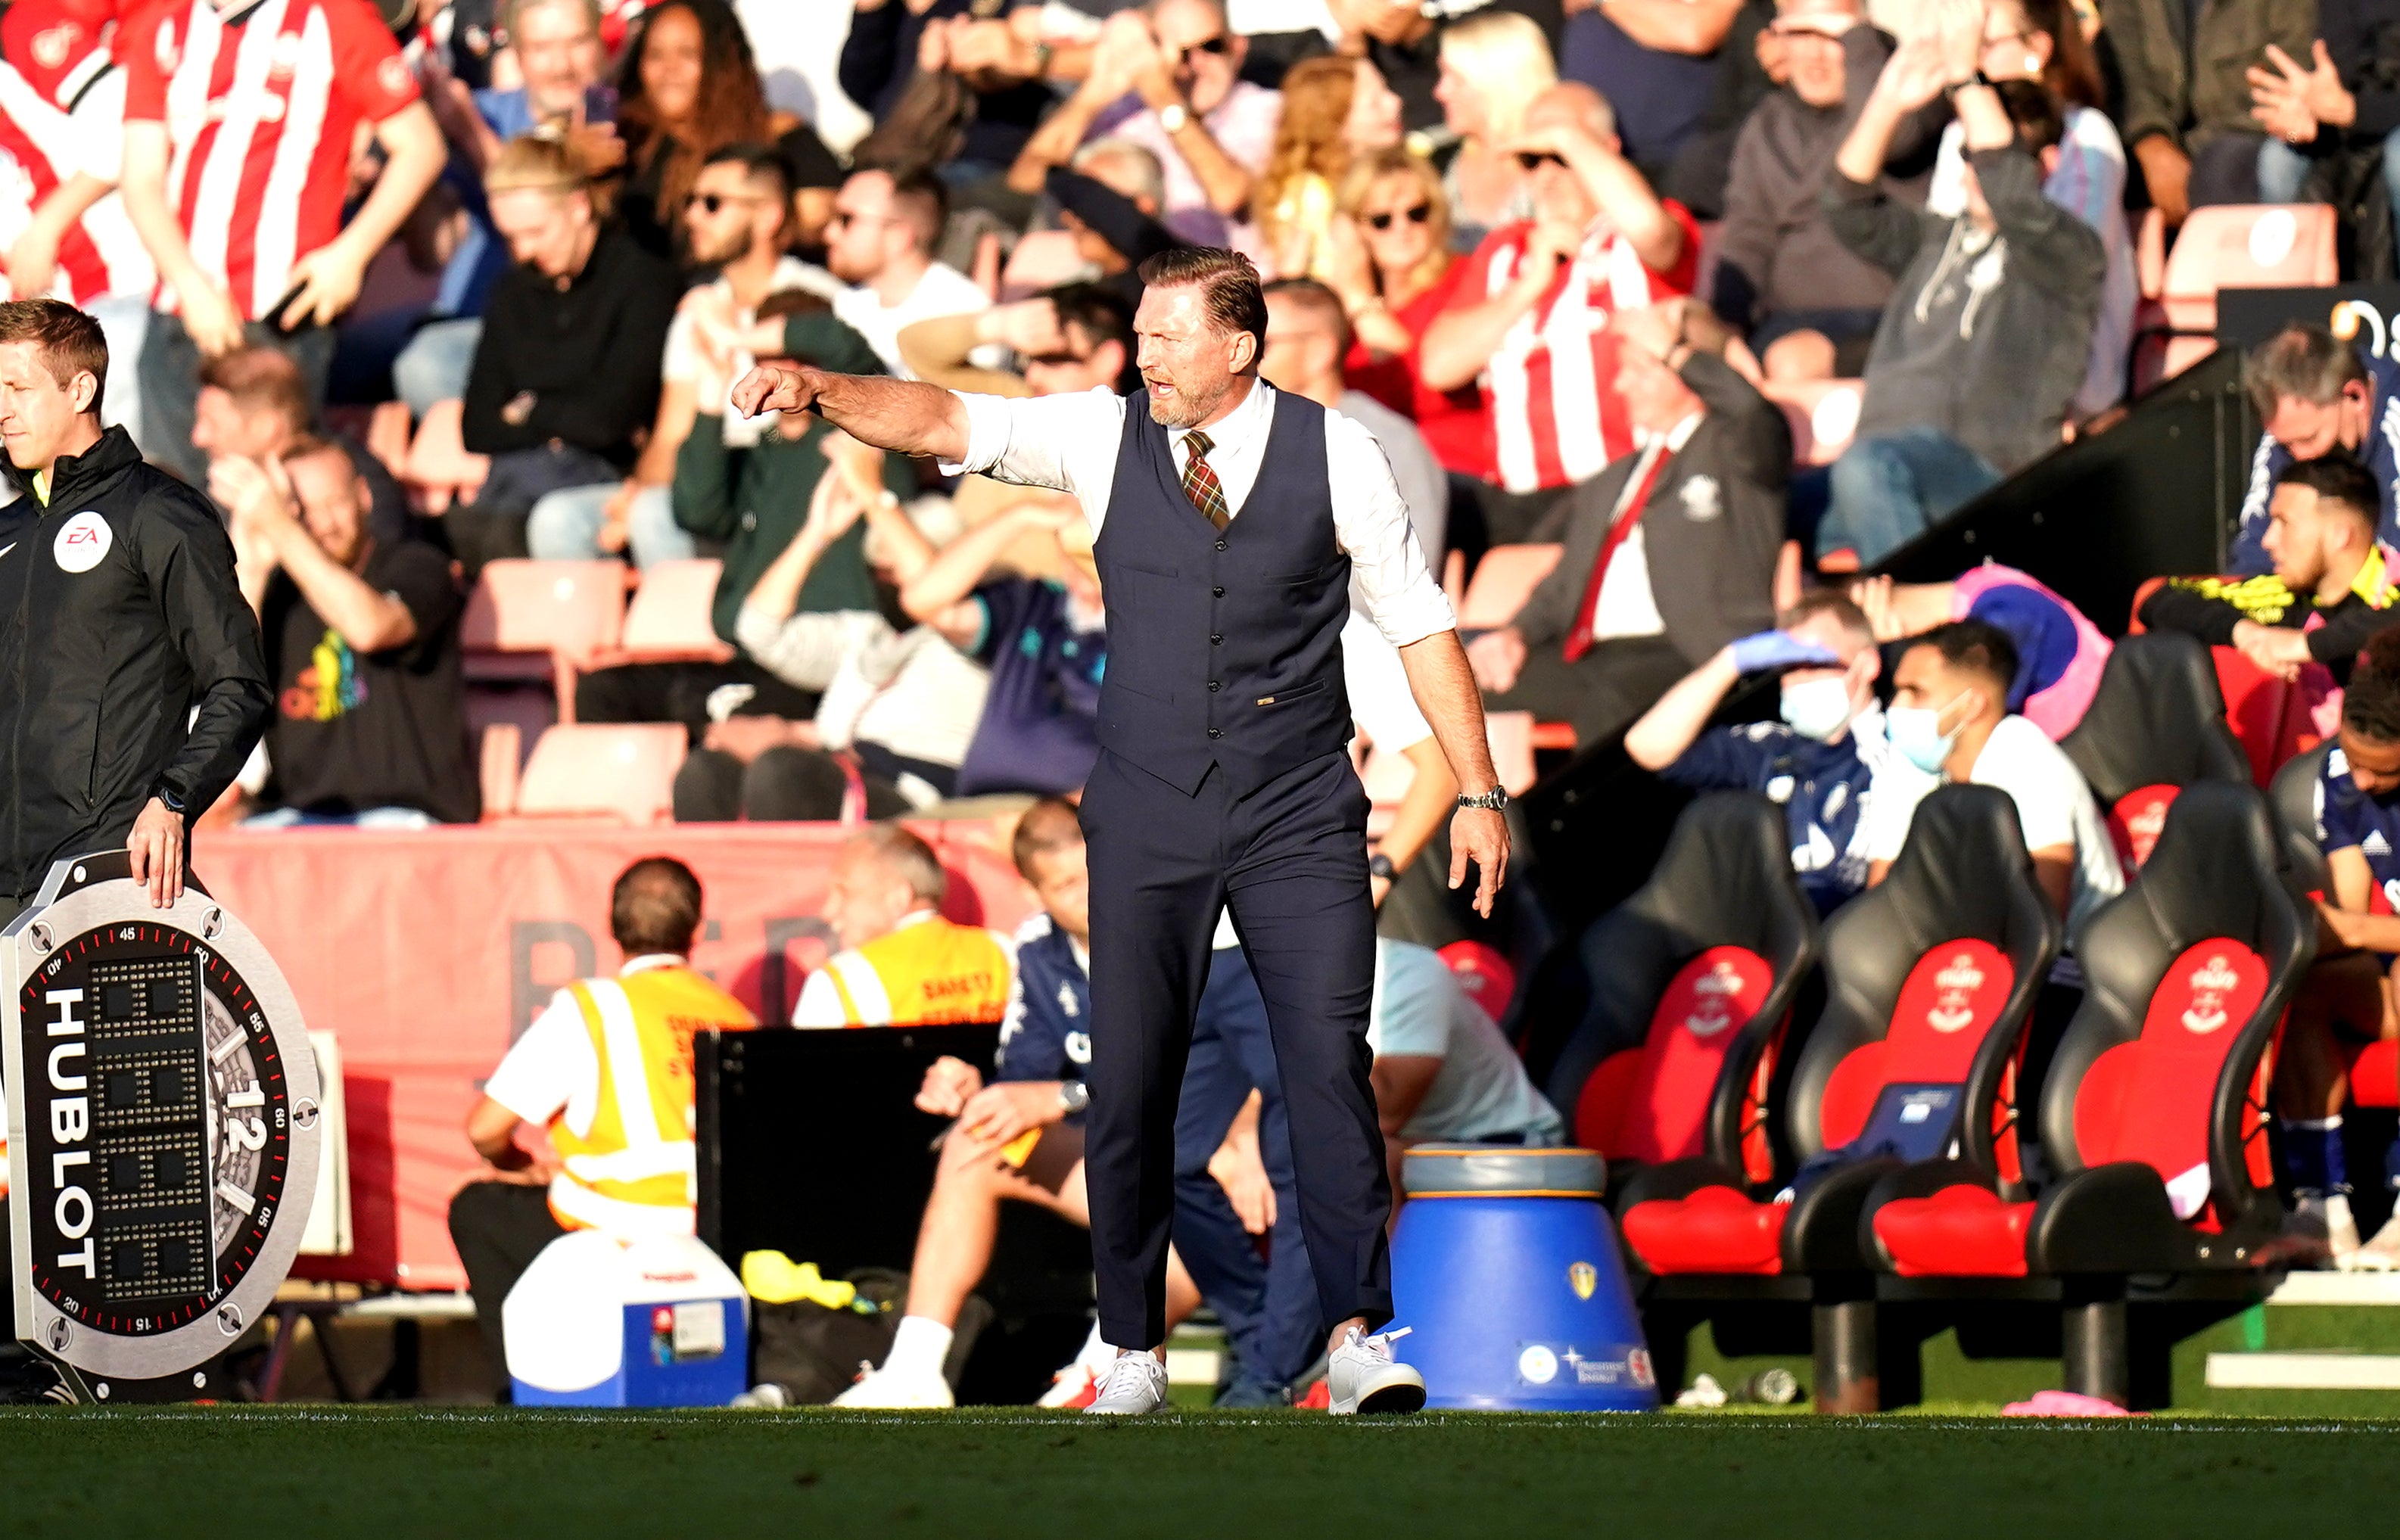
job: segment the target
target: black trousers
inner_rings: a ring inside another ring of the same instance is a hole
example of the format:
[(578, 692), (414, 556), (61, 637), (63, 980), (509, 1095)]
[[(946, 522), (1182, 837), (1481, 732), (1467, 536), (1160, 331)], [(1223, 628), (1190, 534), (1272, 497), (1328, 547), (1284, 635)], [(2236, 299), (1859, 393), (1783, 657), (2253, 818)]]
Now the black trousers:
[(1693, 667), (1664, 636), (1613, 640), (1595, 645), (1575, 662), (1567, 663), (1561, 647), (1554, 643), (1529, 647), (1525, 661), (1511, 690), (1484, 697), (1487, 710), (1527, 710), (1547, 720), (1566, 719), (1575, 729), (1579, 746), (1588, 747), (1625, 730)]
[(747, 686), (750, 691), (734, 715), (772, 715), (798, 721), (812, 718), (820, 700), (816, 693), (799, 690), (765, 670), (744, 654), (737, 654), (729, 663), (673, 662), (626, 664), (581, 675), (576, 687), (577, 720), (593, 723), (680, 722), (688, 728), (696, 745), (705, 734), (711, 720), (708, 704), (712, 693), (727, 686)]
[(1345, 754), (1318, 758), (1237, 799), (1217, 768), (1192, 797), (1103, 749), (1088, 781), (1080, 814), (1089, 846), (1093, 1031), (1086, 1165), (1101, 1336), (1114, 1346), (1146, 1349), (1164, 1342), (1165, 1258), (1174, 1209), (1178, 1105), (1219, 911), (1229, 907), (1263, 999), (1285, 1096), (1301, 1220), (1324, 1320), (1388, 1320), (1391, 1305), (1385, 1229), (1391, 1200), (1365, 1042), (1372, 988), (1374, 934), (1364, 850), (1368, 801)]
[(546, 1187), (514, 1182), (488, 1181), (467, 1185), (451, 1200), (449, 1226), (454, 1244), (468, 1274), (470, 1291), (491, 1362), (501, 1384), (508, 1384), (501, 1309), (508, 1293), (544, 1247), (566, 1233), (549, 1210)]

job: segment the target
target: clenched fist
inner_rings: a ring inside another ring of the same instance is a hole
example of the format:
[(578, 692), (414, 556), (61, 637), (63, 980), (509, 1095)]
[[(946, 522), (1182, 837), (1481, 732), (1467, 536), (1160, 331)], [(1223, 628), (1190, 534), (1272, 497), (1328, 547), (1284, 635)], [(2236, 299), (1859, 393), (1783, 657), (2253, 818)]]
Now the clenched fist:
[(810, 409), (815, 402), (825, 376), (824, 372), (806, 366), (762, 364), (750, 369), (734, 386), (730, 397), (731, 404), (745, 416), (755, 416), (768, 411), (798, 412)]

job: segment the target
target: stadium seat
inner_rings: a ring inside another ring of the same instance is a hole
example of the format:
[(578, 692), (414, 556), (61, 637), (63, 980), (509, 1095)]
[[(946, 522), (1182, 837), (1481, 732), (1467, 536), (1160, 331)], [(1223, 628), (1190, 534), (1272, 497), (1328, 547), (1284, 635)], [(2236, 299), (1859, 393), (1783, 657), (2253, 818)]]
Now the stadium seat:
[(735, 653), (714, 631), (712, 608), (723, 564), (717, 559), (702, 558), (657, 562), (644, 570), (624, 614), (618, 647), (627, 661), (728, 661)]
[(483, 816), (487, 822), (506, 817), (514, 811), (524, 763), (523, 734), (517, 723), (498, 721), (483, 729), (479, 747), (479, 772)]
[(2210, 651), (2226, 708), (2226, 721), (2249, 759), (2253, 784), (2265, 788), (2289, 756), (2280, 753), (2285, 724), (2291, 715), (2292, 685), (2260, 670), (2237, 649), (2230, 647), (2213, 647)]
[(2314, 929), (2281, 882), (2275, 828), (2264, 796), (2252, 787), (2204, 781), (2179, 795), (2138, 882), (2093, 916), (2077, 940), (2088, 988), (2060, 1041), (2039, 1095), (2038, 1128), (2050, 1179), (2030, 1197), (2003, 1187), (2008, 1178), (1974, 1157), (1914, 1165), (1878, 1183), (1862, 1223), (1882, 1261), (1899, 1279), (2061, 1280), (2066, 1389), (2126, 1406), (2131, 1393), (2124, 1315), (2128, 1274), (2254, 1276), (2253, 1251), (2276, 1234), (2281, 1217), (2269, 1157), (2266, 1095), (2273, 1043), (2290, 993), (2313, 955)]
[(1782, 408), (1790, 425), (1795, 466), (1817, 467), (1830, 465), (1848, 445), (1855, 433), (1863, 402), (1864, 382), (1855, 379), (1766, 383), (1761, 392)]
[(2159, 837), (2167, 809), (2182, 787), (2205, 779), (2246, 784), (2252, 771), (2240, 743), (2226, 725), (2224, 702), (2204, 644), (2179, 633), (2157, 633), (2126, 637), (2113, 648), (2097, 690), (2080, 723), (2060, 744), (2092, 786), (2107, 819), (2110, 833), (2129, 874), (2138, 869)]
[(1593, 923), (1580, 942), (1590, 1002), (1554, 1062), (1546, 1086), (1552, 1103), (1571, 1115), (1573, 1142), (1603, 1153), (1617, 1190), (1640, 1167), (1697, 1161), (1756, 1185), (1777, 1174), (1763, 1107), (1798, 987), (1817, 961), (1818, 933), (1814, 912), (1792, 871), (1785, 813), (1753, 792), (1720, 792), (1690, 803), (1645, 886)]
[(2184, 334), (2212, 334), (2216, 329), (2216, 293), (2223, 288), (2321, 288), (2339, 281), (2336, 210), (2328, 204), (2299, 205), (2230, 205), (2192, 209), (2163, 262), (2157, 297), (2168, 330)]
[(2328, 743), (2293, 758), (2274, 773), (2270, 787), (2270, 803), (2275, 817), (2287, 885), (2300, 898), (2311, 899), (2323, 893), (2326, 885), (2326, 864), (2317, 839), (2318, 807), (2315, 790), (2326, 758), (2334, 747)]
[[(2275, 815), (2289, 889), (2303, 902), (2318, 898), (2326, 887), (2326, 865), (2316, 838), (2318, 783), (2326, 758), (2336, 746), (2328, 741), (2295, 757), (2275, 773), (2269, 798)], [(2361, 1108), (2386, 1109), (2400, 1107), (2400, 1043), (2342, 1043), (2339, 1045), (2349, 1063), (2352, 1101)], [(2380, 887), (2370, 888), (2370, 903), (2376, 912), (2392, 912), (2389, 898)]]
[(472, 497), (490, 473), (490, 457), (470, 453), (463, 443), (463, 402), (443, 401), (430, 407), (409, 448), (401, 479), (416, 489), (423, 511), (438, 516), (454, 502)]
[(614, 561), (564, 562), (501, 560), (486, 565), (469, 596), (460, 625), (466, 674), (470, 682), (552, 678), (556, 688), (561, 721), (573, 722), (575, 674), (617, 646), (624, 620), (623, 565)]
[(1974, 1169), (2015, 1180), (2014, 1088), (2024, 1028), (2059, 947), (2060, 923), (2033, 877), (2009, 796), (1988, 786), (1951, 785), (1936, 790), (1916, 810), (1907, 841), (1885, 881), (1839, 909), (1823, 929), (1826, 1006), (1796, 1056), (1778, 1115), (1800, 1166), (1782, 1192), (1751, 1186), (1746, 1172), (1709, 1159), (1659, 1164), (1629, 1178), (1619, 1199), (1627, 1246), (1663, 1286), (1696, 1275), (1722, 1294), (1726, 1274), (1802, 1281), (1813, 1306), (1820, 1411), (1876, 1411), (1880, 1397), (1871, 1262), (1861, 1247), (1861, 1214), (1873, 1188), (1905, 1166), (1904, 1155), (1957, 1148)]
[(1509, 624), (1533, 591), (1558, 564), (1563, 548), (1555, 544), (1496, 545), (1486, 552), (1471, 576), (1458, 617), (1460, 629), (1470, 633), (1495, 630)]
[(672, 784), (687, 753), (688, 732), (681, 724), (593, 725), (561, 724), (543, 732), (519, 780), (511, 816), (614, 818), (629, 825), (646, 825), (672, 822)]

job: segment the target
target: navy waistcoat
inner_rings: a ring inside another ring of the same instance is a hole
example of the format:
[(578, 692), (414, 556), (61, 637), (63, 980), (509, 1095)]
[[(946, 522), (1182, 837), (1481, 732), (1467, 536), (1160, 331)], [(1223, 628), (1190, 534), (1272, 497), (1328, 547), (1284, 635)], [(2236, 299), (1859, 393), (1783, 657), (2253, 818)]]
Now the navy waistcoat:
[(1128, 398), (1111, 497), (1095, 550), (1105, 595), (1110, 656), (1099, 699), (1098, 742), (1104, 748), (1188, 794), (1195, 793), (1213, 764), (1221, 768), (1237, 797), (1311, 760), (1343, 751), (1353, 731), (1342, 667), (1341, 633), (1347, 613), (1351, 561), (1336, 541), (1326, 456), (1325, 408), (1302, 397), (1278, 391), (1256, 484), (1223, 533), (1214, 529), (1183, 492), (1167, 429), (1152, 420), (1143, 395)]

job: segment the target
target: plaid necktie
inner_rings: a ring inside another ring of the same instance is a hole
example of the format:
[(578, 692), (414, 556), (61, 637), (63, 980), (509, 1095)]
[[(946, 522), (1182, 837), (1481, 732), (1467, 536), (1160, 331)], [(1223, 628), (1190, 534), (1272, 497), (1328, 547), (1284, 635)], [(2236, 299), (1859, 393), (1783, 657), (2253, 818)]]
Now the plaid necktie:
[(1220, 532), (1229, 526), (1230, 515), (1220, 479), (1205, 458), (1214, 443), (1205, 431), (1193, 430), (1184, 437), (1189, 457), (1181, 477), (1183, 490), (1196, 510)]

